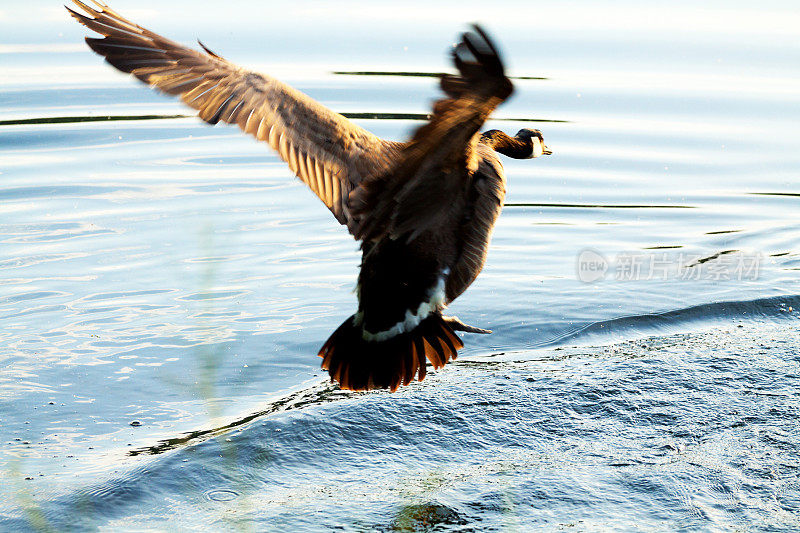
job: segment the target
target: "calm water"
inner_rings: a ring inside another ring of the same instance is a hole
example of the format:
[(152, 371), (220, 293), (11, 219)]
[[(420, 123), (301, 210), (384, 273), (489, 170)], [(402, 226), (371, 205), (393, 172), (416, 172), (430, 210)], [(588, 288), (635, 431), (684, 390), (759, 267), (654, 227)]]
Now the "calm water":
[[(202, 41), (234, 61), (275, 74), (340, 112), (374, 114), (358, 123), (384, 137), (401, 140), (421, 122), (395, 115), (425, 113), (438, 92), (433, 77), (339, 74), (333, 72), (439, 72), (450, 69), (445, 51), (468, 21), (484, 21), (503, 46), (510, 71), (517, 79), (517, 93), (486, 128), (540, 127), (555, 155), (532, 161), (505, 161), (510, 193), (484, 273), (452, 309), (463, 321), (495, 330), (492, 336), (469, 336), (460, 361), (397, 393), (343, 393), (328, 384), (315, 352), (353, 308), (358, 246), (269, 149), (230, 127), (208, 127), (195, 118), (77, 122), (62, 117), (173, 116), (187, 111), (111, 70), (83, 46), (84, 31), (65, 16), (59, 2), (29, 1), (23, 10), (0, 4), (0, 390), (0, 529), (5, 530), (411, 530), (795, 530), (800, 528), (800, 215), (800, 12), (794, 2), (671, 2), (668, 7), (645, 7), (639, 2), (507, 2), (493, 13), (482, 3), (405, 2), (402, 8), (347, 2), (278, 4), (243, 1), (224, 13), (189, 2), (116, 1), (115, 9), (182, 42)], [(608, 268), (603, 278), (590, 283), (591, 267)]]

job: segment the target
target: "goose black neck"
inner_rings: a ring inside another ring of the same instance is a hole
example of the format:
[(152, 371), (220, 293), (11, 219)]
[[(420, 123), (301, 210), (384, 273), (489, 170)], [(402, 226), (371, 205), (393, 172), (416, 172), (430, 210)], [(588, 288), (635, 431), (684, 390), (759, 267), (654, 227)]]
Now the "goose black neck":
[(531, 157), (533, 149), (530, 139), (522, 140), (518, 138), (509, 136), (509, 135), (499, 130), (491, 130), (481, 134), (480, 142), (489, 146), (498, 152), (509, 157), (519, 159), (526, 159)]

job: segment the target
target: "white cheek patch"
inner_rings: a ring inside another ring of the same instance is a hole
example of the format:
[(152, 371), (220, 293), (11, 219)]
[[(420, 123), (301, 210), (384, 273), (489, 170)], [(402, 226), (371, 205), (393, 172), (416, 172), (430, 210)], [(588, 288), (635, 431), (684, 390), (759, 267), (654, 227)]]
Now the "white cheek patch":
[[(410, 310), (406, 310), (405, 318), (390, 328), (386, 330), (374, 333), (368, 331), (362, 328), (362, 338), (367, 341), (374, 342), (381, 342), (414, 329), (425, 319), (432, 313), (444, 308), (445, 300), (445, 282), (450, 269), (445, 269), (439, 278), (436, 285), (429, 290), (429, 299), (420, 304), (415, 313)], [(360, 311), (356, 318), (356, 325), (363, 323), (363, 315)]]
[(533, 137), (532, 140), (533, 141), (532, 152), (530, 158), (535, 158), (540, 156), (544, 154), (544, 149), (543, 144), (539, 138)]

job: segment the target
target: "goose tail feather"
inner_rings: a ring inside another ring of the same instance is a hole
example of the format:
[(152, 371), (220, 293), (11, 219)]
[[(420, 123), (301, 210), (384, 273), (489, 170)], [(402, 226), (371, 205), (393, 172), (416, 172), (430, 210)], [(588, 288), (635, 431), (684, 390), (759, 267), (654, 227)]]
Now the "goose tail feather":
[(332, 381), (339, 382), (341, 389), (359, 391), (387, 388), (394, 392), (402, 385), (407, 385), (416, 378), (421, 381), (426, 377), (426, 363), (430, 362), (437, 370), (456, 357), (463, 344), (449, 323), (438, 312), (430, 315), (412, 330), (384, 340), (366, 340), (356, 315), (351, 316), (334, 332), (321, 349), (318, 355), (323, 358), (322, 368), (328, 371)]

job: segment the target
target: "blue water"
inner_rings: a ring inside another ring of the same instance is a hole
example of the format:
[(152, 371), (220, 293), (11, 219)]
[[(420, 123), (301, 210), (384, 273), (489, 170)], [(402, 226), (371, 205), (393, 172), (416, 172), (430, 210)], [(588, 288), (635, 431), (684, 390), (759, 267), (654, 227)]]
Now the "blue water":
[[(792, 2), (674, 2), (660, 8), (636, 2), (508, 2), (493, 11), (482, 3), (405, 2), (402, 9), (378, 3), (332, 2), (285, 5), (241, 1), (231, 10), (195, 9), (193, 2), (117, 1), (116, 10), (177, 40), (191, 44), (196, 38), (233, 61), (277, 75), (339, 112), (377, 114), (356, 122), (387, 139), (403, 139), (421, 122), (391, 115), (428, 112), (437, 80), (422, 76), (368, 76), (333, 72), (439, 72), (450, 69), (445, 51), (468, 22), (480, 20), (497, 36), (514, 77), (517, 91), (485, 128), (539, 127), (554, 155), (530, 161), (504, 160), (510, 190), (484, 273), (450, 309), (465, 322), (494, 330), (490, 336), (468, 335), (459, 361), (398, 392), (346, 393), (329, 384), (316, 356), (320, 344), (356, 307), (357, 244), (268, 148), (230, 127), (210, 127), (193, 118), (83, 122), (53, 120), (65, 117), (175, 116), (188, 111), (117, 73), (84, 47), (84, 31), (51, 2), (27, 2), (28, 23), (17, 11), (0, 5), (0, 254), (0, 530), (211, 530), (298, 531), (687, 530), (797, 530), (800, 526), (800, 336), (800, 136), (800, 13)], [(606, 276), (587, 282), (584, 258), (600, 258)]]

